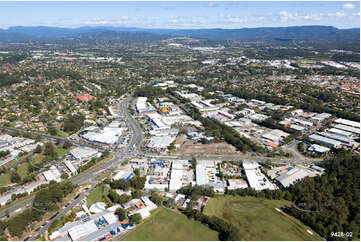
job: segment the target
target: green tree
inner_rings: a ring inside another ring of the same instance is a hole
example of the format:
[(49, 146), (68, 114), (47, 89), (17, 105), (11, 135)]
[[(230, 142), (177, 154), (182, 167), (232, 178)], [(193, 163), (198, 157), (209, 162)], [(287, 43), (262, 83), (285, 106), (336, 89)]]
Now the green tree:
[(57, 153), (56, 153), (54, 144), (52, 142), (48, 142), (46, 143), (45, 144), (43, 154), (47, 156), (52, 159), (57, 159), (58, 157)]
[(70, 141), (66, 140), (63, 145), (63, 149), (68, 149), (72, 147), (72, 143)]
[(157, 206), (158, 204), (158, 206), (162, 204), (163, 200), (163, 197), (156, 193), (153, 193), (150, 198), (152, 202), (154, 202)]
[(131, 222), (134, 224), (138, 224), (141, 223), (142, 219), (141, 215), (138, 213), (134, 214), (133, 214), (131, 218)]
[(15, 171), (12, 171), (10, 174), (10, 181), (14, 183), (19, 183), (21, 182), (21, 178), (19, 174)]
[(127, 211), (125, 209), (121, 208), (117, 208), (115, 212), (115, 213), (118, 217), (120, 221), (124, 221), (127, 217)]
[(110, 154), (111, 153), (107, 150), (106, 150), (102, 153), (103, 157), (108, 157)]
[(68, 173), (64, 172), (61, 176), (61, 179), (65, 180), (65, 179), (69, 178), (69, 177)]
[(39, 154), (40, 153), (42, 152), (42, 147), (38, 144), (35, 150), (34, 151), (34, 152)]
[(138, 198), (142, 196), (142, 194), (141, 190), (137, 190), (139, 189), (132, 191), (132, 197), (134, 198)]

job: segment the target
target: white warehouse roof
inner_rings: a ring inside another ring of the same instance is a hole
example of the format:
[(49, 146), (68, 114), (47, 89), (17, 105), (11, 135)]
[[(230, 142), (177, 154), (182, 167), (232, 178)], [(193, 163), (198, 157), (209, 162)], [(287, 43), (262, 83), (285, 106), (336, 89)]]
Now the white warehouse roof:
[(332, 147), (336, 147), (342, 144), (340, 143), (342, 142), (338, 141), (324, 137), (319, 135), (313, 134), (314, 135), (310, 135), (309, 138), (312, 141), (316, 141), (321, 143)]
[(197, 164), (196, 169), (196, 184), (199, 185), (205, 185), (207, 182), (205, 166), (203, 165)]
[(354, 127), (360, 128), (360, 123), (358, 122), (353, 121), (344, 119), (339, 118), (341, 119), (337, 119), (333, 122), (346, 125)]
[(87, 147), (77, 147), (70, 151), (70, 153), (74, 158), (79, 160), (95, 156), (98, 152), (97, 150)]
[(354, 128), (356, 127), (347, 126), (342, 124), (338, 124), (334, 126), (334, 128), (347, 131), (348, 132), (354, 133), (359, 135), (360, 133), (360, 128)]
[(75, 241), (82, 237), (87, 235), (96, 231), (98, 231), (98, 229), (93, 220), (89, 220), (91, 221), (82, 224), (76, 225), (78, 226), (73, 227), (68, 230), (69, 235), (73, 241)]

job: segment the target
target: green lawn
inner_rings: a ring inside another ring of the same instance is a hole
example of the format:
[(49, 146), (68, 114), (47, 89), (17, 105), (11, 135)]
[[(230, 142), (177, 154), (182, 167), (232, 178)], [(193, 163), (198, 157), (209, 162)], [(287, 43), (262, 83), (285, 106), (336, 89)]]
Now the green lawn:
[(20, 165), (17, 169), (18, 174), (20, 175), (21, 179), (23, 179), (28, 175), (28, 171), (29, 163), (24, 163)]
[(31, 160), (32, 163), (35, 164), (40, 164), (44, 158), (45, 156), (42, 154), (37, 154), (33, 156)]
[(131, 232), (121, 240), (132, 241), (199, 241), (213, 241), (218, 240), (218, 232), (214, 231), (203, 225), (199, 222), (189, 219), (184, 215), (171, 211), (167, 210), (164, 208), (158, 208), (151, 216), (151, 217), (144, 220), (144, 223), (137, 225), (136, 230)]
[[(204, 212), (208, 215), (213, 215), (227, 220), (239, 228), (241, 235), (241, 240), (280, 240), (284, 241), (307, 240), (322, 240), (322, 238), (295, 218), (282, 214), (275, 209), (290, 205), (290, 201), (280, 200), (267, 200), (262, 198), (248, 197), (219, 196), (211, 199), (207, 204)], [(309, 234), (307, 229), (313, 232), (313, 235)]]
[(88, 208), (93, 204), (97, 202), (103, 202), (103, 198), (102, 200), (103, 195), (104, 195), (108, 193), (108, 189), (103, 185), (96, 187), (89, 195), (87, 199), (87, 204)]
[(0, 187), (2, 186), (6, 186), (11, 183), (10, 179), (10, 175), (11, 174), (8, 173), (0, 175)]
[(60, 147), (55, 147), (55, 150), (58, 155), (59, 158), (65, 154), (69, 151), (71, 150), (71, 148), (65, 149), (62, 148), (62, 146), (58, 146)]

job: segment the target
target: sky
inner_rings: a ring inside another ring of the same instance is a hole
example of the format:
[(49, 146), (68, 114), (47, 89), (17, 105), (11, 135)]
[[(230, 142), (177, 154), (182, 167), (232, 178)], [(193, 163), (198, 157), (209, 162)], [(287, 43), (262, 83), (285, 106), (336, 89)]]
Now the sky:
[(185, 2), (163, 1), (161, 2), (0, 2), (0, 28), (7, 28), (13, 26), (51, 26), (64, 27), (97, 26), (121, 26), (126, 27), (187, 29), (202, 28), (231, 28), (276, 27), (310, 25), (325, 25), (340, 28), (360, 28), (360, 2), (356, 1), (343, 2), (339, 1), (328, 2), (324, 1), (314, 2), (305, 1), (301, 2), (274, 2), (270, 1), (262, 2), (236, 1), (219, 1)]

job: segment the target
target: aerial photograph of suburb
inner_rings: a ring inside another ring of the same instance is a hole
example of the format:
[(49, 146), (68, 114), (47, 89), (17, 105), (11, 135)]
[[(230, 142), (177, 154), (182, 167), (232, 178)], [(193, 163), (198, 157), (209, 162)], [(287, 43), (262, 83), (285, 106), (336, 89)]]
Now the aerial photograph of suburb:
[(360, 1), (169, 1), (86, 1), (0, 1), (0, 241), (360, 241)]

